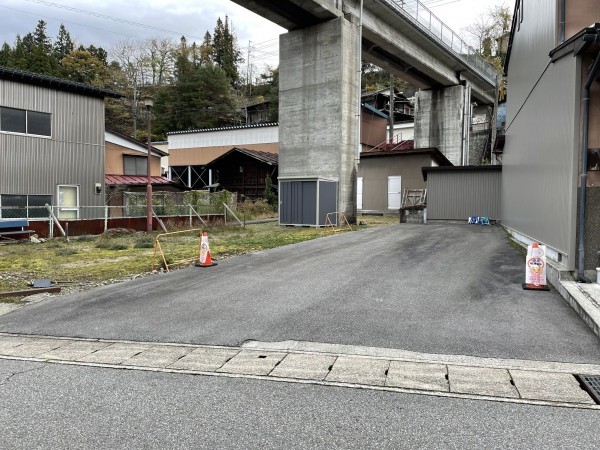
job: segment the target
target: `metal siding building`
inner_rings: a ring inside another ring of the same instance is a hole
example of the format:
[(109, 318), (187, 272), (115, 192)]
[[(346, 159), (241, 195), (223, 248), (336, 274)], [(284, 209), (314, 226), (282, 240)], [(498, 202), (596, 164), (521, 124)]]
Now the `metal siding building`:
[(431, 167), (423, 169), (427, 182), (427, 221), (437, 220), (460, 221), (466, 223), (470, 216), (483, 216), (495, 220), (501, 220), (501, 198), (502, 166), (461, 166), (457, 167)]
[(507, 103), (506, 126), (506, 141), (503, 158), (502, 208), (503, 212), (503, 223), (513, 235), (524, 242), (537, 241), (549, 246), (549, 256), (563, 263), (569, 271), (575, 268), (576, 243), (578, 150), (580, 126), (581, 59), (568, 56), (553, 62), (548, 55), (559, 44), (558, 3), (544, 0), (531, 0), (523, 11), (517, 11), (517, 20), (513, 25), (507, 74), (510, 91)]
[[(52, 195), (52, 205), (58, 205), (58, 186), (78, 186), (78, 206), (102, 206), (104, 201), (104, 96), (110, 92), (57, 79), (2, 68), (0, 75), (0, 107), (19, 109), (50, 114), (50, 137), (0, 132), (0, 194), (21, 195)], [(80, 219), (94, 213), (90, 210), (81, 210)], [(102, 193), (96, 193), (95, 183), (102, 185)]]

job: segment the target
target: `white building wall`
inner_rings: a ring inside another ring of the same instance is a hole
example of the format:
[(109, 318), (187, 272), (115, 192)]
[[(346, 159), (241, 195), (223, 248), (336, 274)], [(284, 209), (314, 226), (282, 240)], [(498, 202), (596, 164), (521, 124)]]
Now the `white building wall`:
[(228, 146), (240, 146), (256, 144), (273, 143), (279, 142), (279, 129), (278, 125), (247, 128), (234, 128), (210, 131), (194, 132), (168, 135), (168, 146), (169, 150), (188, 148)]

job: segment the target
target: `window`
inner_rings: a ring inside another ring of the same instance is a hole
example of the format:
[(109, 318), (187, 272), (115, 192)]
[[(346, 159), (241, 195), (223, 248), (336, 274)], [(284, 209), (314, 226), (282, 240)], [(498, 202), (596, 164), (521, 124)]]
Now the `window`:
[(45, 207), (46, 204), (52, 205), (52, 195), (24, 195), (2, 194), (0, 197), (0, 218), (9, 219), (48, 218), (48, 213)]
[(124, 155), (124, 175), (147, 175), (147, 157), (143, 157), (133, 156)]
[(25, 134), (40, 136), (51, 136), (51, 114), (6, 107), (0, 107), (0, 131), (5, 132)]
[(30, 111), (27, 111), (27, 134), (39, 135), (44, 136), (51, 136), (51, 129), (50, 114)]

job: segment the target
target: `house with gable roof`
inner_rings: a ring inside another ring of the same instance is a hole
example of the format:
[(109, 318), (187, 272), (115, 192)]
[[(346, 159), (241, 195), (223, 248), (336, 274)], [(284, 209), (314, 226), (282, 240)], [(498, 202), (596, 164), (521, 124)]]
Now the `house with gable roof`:
[(18, 218), (23, 219), (49, 218), (44, 205), (52, 205), (58, 218), (66, 220), (95, 217), (95, 208), (82, 207), (103, 207), (105, 199), (104, 161), (105, 153), (105, 118), (104, 99), (108, 97), (117, 98), (121, 96), (117, 93), (85, 84), (0, 66), (0, 219)]

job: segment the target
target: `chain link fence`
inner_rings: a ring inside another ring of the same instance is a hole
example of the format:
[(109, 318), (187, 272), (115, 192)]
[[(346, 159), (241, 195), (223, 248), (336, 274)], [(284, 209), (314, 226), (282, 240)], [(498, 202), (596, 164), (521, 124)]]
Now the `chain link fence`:
[[(146, 193), (124, 192), (121, 205), (63, 207), (57, 206), (17, 206), (13, 205), (9, 206), (0, 205), (0, 220), (14, 219), (41, 220), (51, 220), (50, 209), (59, 220), (98, 219), (111, 219), (145, 217), (147, 213)], [(237, 199), (236, 194), (226, 191), (211, 193), (207, 191), (191, 191), (187, 192), (154, 192), (152, 198), (152, 209), (157, 216), (189, 217), (194, 216), (227, 215), (225, 204), (232, 210), (236, 211)]]

